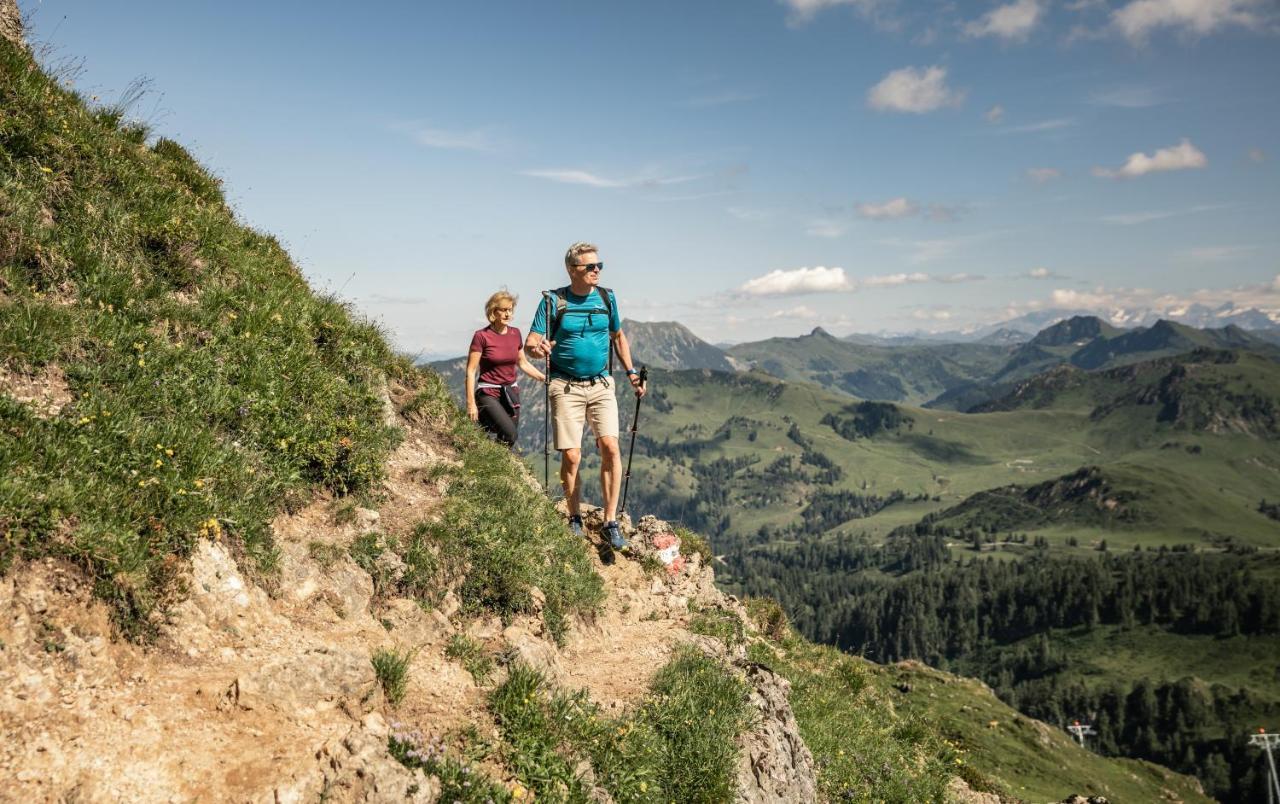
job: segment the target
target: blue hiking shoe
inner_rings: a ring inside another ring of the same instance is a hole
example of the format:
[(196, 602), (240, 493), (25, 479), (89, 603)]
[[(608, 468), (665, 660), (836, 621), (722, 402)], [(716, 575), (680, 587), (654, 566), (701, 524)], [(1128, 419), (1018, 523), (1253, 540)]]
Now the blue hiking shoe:
[(608, 539), (612, 547), (617, 550), (627, 550), (628, 544), (623, 535), (619, 523), (615, 520), (607, 521), (602, 529), (602, 535)]
[(570, 515), (568, 522), (568, 526), (571, 532), (575, 536), (580, 537), (584, 535), (584, 527), (582, 517), (579, 515)]

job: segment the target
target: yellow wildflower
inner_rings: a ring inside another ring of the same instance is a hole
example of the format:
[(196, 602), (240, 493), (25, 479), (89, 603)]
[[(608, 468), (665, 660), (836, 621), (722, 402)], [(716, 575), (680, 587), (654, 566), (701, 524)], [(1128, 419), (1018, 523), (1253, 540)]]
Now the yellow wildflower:
[(51, 168), (43, 166), (40, 167), (41, 172), (48, 174), (53, 172)]
[(194, 486), (198, 489), (203, 488), (204, 482), (200, 479), (196, 479), (194, 482)]
[(170, 448), (166, 448), (164, 451), (166, 455), (167, 456), (171, 457), (174, 455), (174, 451)]

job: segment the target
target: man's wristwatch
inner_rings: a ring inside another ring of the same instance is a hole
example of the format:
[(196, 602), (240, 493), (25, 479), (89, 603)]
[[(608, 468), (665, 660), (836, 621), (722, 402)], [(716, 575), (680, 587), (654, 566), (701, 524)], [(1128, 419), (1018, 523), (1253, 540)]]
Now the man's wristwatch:
[(628, 368), (625, 372), (628, 377), (634, 377), (638, 376), (638, 372), (633, 368)]

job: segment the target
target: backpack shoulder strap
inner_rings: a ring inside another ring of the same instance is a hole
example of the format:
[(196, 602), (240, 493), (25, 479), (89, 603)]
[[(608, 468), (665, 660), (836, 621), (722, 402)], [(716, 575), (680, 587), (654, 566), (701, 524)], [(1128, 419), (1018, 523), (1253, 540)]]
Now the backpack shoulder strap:
[(548, 340), (554, 340), (567, 309), (568, 301), (567, 297), (568, 286), (558, 288), (553, 291), (544, 291), (544, 297), (554, 297), (555, 301), (555, 310), (552, 318), (547, 322), (548, 326), (548, 332), (547, 336)]
[[(612, 319), (613, 315), (611, 298), (612, 290), (598, 285), (596, 289), (604, 307), (606, 315), (606, 329)], [(613, 340), (610, 336), (608, 346), (608, 371), (611, 376), (614, 371), (614, 355)]]

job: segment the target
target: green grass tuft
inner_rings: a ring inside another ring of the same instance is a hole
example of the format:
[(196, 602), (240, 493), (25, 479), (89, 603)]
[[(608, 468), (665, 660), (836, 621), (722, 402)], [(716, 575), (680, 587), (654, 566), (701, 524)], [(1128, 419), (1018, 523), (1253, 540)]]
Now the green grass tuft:
[(731, 612), (722, 609), (715, 608), (702, 611), (696, 614), (689, 623), (688, 630), (694, 633), (710, 636), (720, 641), (727, 647), (732, 648), (744, 643), (746, 638), (743, 622)]
[(450, 639), (445, 651), (446, 657), (460, 662), (473, 678), (477, 684), (483, 684), (488, 681), (494, 671), (494, 658), (484, 650), (482, 645), (464, 634), (455, 634)]
[(372, 654), (371, 661), (378, 680), (388, 701), (395, 707), (402, 701), (407, 689), (409, 667), (413, 657), (413, 652), (407, 649), (401, 650), (381, 647)]
[(683, 527), (677, 527), (674, 532), (680, 540), (680, 553), (688, 558), (698, 553), (705, 564), (715, 558), (709, 543), (702, 535)]

